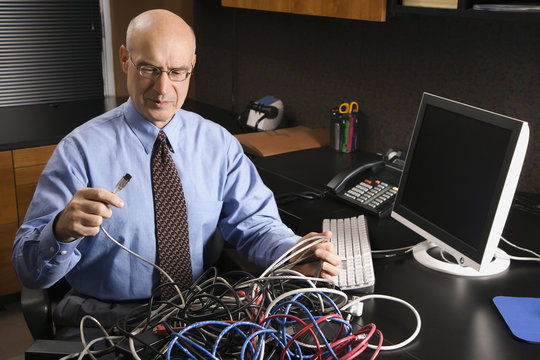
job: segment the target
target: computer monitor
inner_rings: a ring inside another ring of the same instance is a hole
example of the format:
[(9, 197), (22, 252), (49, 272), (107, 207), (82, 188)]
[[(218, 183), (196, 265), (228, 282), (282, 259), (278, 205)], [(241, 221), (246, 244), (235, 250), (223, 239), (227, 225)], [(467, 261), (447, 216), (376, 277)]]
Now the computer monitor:
[[(503, 256), (495, 256), (500, 239), (518, 182), (528, 143), (529, 129), (525, 122), (424, 92), (419, 109), (392, 213), (392, 217), (428, 240), (413, 250), (415, 259), (433, 269), (453, 274), (471, 276), (492, 275), (503, 271), (509, 266), (509, 260)], [(443, 252), (451, 255), (456, 262), (452, 263), (431, 255), (433, 246), (438, 246)]]

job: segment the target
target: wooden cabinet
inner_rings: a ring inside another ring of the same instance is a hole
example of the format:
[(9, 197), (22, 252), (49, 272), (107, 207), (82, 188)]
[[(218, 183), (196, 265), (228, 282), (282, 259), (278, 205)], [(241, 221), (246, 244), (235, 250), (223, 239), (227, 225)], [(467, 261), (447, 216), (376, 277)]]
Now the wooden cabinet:
[(23, 222), (26, 211), (31, 201), (40, 175), (55, 147), (55, 145), (13, 150), (13, 165), (15, 177), (15, 184), (17, 199), (18, 218), (19, 226)]
[(275, 1), (271, 0), (221, 0), (222, 6), (259, 10), (283, 12), (307, 15), (326, 16), (331, 17), (373, 21), (377, 21), (382, 22), (386, 20), (386, 6), (387, 0), (279, 0)]
[(11, 251), (16, 231), (22, 222), (25, 214), (34, 192), (39, 176), (55, 147), (55, 145), (0, 152), (0, 279), (0, 296), (20, 292), (21, 286), (14, 272), (11, 260)]

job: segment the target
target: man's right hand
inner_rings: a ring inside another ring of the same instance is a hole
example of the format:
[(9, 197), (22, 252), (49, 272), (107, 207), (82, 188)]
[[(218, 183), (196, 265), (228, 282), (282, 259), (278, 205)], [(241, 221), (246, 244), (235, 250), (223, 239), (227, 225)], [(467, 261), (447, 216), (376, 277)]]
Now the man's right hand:
[(101, 188), (84, 188), (77, 191), (66, 207), (58, 214), (54, 228), (54, 232), (58, 241), (65, 242), (70, 242), (82, 237), (96, 235), (99, 231), (104, 218), (110, 218), (112, 214), (112, 210), (108, 207), (111, 205), (120, 208), (124, 206), (123, 200), (117, 194)]

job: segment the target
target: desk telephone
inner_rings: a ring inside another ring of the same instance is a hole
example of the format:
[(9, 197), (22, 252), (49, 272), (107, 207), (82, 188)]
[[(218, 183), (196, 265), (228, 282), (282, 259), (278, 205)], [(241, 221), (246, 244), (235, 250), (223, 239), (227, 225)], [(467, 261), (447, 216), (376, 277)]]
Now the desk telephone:
[(393, 174), (395, 176), (378, 176), (383, 169), (388, 168), (399, 173), (402, 171), (406, 154), (405, 151), (400, 150), (390, 149), (383, 157), (383, 159), (363, 164), (353, 169), (348, 169), (339, 173), (330, 180), (327, 185), (327, 191), (334, 196), (363, 211), (381, 218), (389, 216), (392, 210), (394, 199), (398, 189), (399, 177)]

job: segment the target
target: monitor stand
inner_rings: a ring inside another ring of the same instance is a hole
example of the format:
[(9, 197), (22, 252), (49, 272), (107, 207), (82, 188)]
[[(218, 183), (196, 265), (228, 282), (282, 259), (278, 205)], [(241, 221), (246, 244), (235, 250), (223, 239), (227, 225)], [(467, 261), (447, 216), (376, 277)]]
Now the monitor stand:
[(495, 257), (491, 263), (486, 267), (481, 272), (470, 267), (462, 266), (458, 264), (439, 259), (431, 255), (428, 251), (438, 246), (430, 241), (424, 241), (413, 248), (413, 255), (416, 261), (429, 268), (438, 271), (454, 275), (471, 277), (488, 276), (492, 276), (504, 272), (509, 267), (510, 261), (505, 252), (501, 249), (497, 249), (498, 254), (504, 255), (504, 258), (499, 257)]

